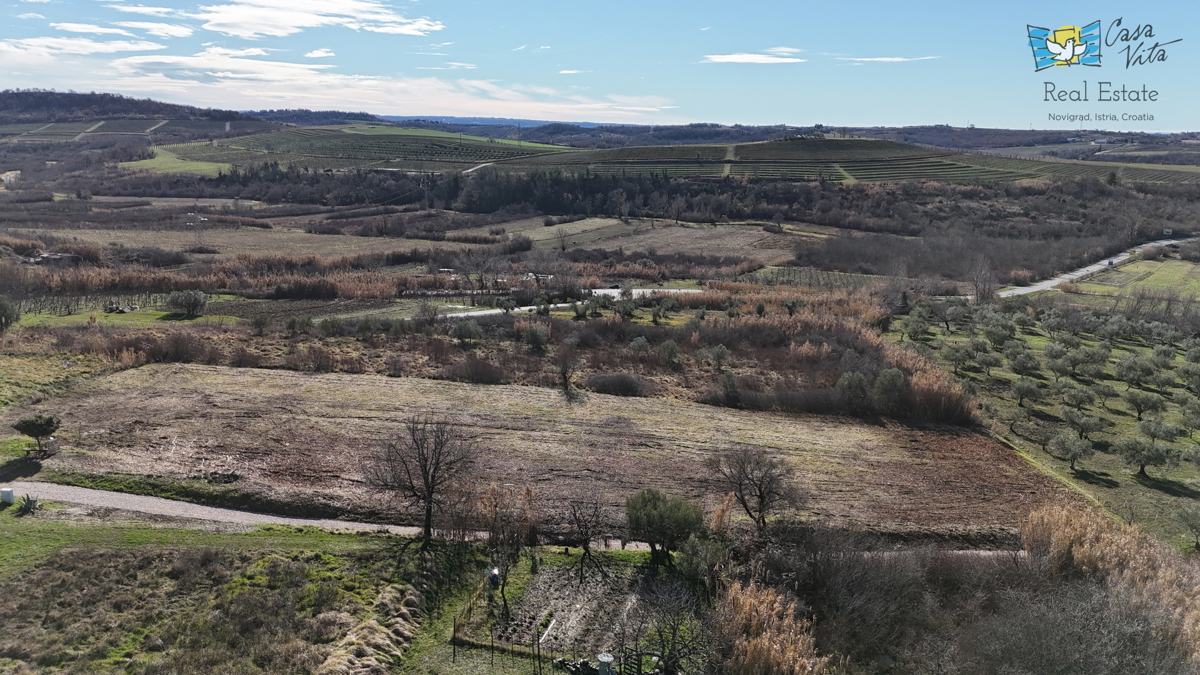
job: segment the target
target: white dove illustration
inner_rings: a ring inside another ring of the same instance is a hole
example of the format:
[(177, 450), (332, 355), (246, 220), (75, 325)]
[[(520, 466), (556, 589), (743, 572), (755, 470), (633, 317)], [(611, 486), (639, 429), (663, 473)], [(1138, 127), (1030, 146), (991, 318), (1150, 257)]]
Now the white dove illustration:
[(1068, 62), (1076, 57), (1081, 56), (1087, 51), (1087, 44), (1075, 44), (1074, 38), (1070, 38), (1065, 41), (1065, 45), (1060, 45), (1048, 39), (1045, 40), (1046, 48), (1054, 55), (1053, 59), (1059, 61)]

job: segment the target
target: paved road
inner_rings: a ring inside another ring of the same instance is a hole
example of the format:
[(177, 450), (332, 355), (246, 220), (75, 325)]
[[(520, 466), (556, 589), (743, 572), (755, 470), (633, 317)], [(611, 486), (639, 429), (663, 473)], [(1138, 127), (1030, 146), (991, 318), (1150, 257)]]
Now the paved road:
[[(701, 291), (693, 289), (646, 288), (641, 289), (633, 289), (633, 297), (642, 297), (654, 294), (676, 294), (697, 293)], [(502, 314), (504, 310), (500, 309), (481, 310), (451, 313), (440, 315), (444, 318), (460, 318)], [(619, 297), (621, 289), (593, 289), (592, 294), (597, 295), (604, 295), (615, 298)], [(526, 306), (513, 309), (512, 313), (526, 313), (536, 311), (537, 306)], [(570, 302), (551, 305), (552, 310), (570, 307)]]
[(19, 481), (9, 484), (0, 484), (0, 487), (12, 487), (18, 498), (27, 494), (40, 499), (124, 510), (156, 515), (249, 525), (274, 524), (297, 526), (313, 526), (331, 529), (374, 530), (385, 528), (391, 533), (412, 536), (419, 534), (421, 529), (414, 527), (389, 526), (327, 519), (306, 519), (254, 513), (231, 509), (201, 505), (151, 496), (136, 495), (40, 482)]
[[(1073, 281), (1102, 271), (1110, 267), (1110, 260), (1113, 267), (1131, 258), (1131, 254), (1127, 251), (1116, 256), (1068, 273), (1039, 282), (1033, 285), (1006, 290), (998, 293), (999, 297), (1013, 297), (1048, 290), (1063, 283)], [(1144, 244), (1133, 249), (1134, 253), (1139, 253), (1147, 246), (1163, 246), (1194, 240), (1193, 239), (1165, 239)]]

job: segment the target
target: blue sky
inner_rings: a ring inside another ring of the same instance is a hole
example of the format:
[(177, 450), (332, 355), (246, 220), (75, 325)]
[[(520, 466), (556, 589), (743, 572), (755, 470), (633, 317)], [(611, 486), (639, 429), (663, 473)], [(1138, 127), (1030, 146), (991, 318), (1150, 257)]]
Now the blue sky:
[[(295, 108), (362, 110), (378, 114), (483, 116), (602, 122), (875, 125), (946, 124), (1017, 128), (1072, 128), (1080, 124), (1050, 122), (1049, 114), (1116, 113), (1118, 121), (1082, 122), (1082, 127), (1152, 131), (1199, 130), (1200, 14), (1192, 3), (1042, 2), (864, 2), (850, 3), (615, 0), (589, 4), (572, 0), (507, 2), (463, 0), (0, 0), (0, 88), (106, 91), (196, 105), (238, 109)], [(1120, 40), (1105, 48), (1102, 68), (1072, 67), (1036, 72), (1025, 34), (1027, 23), (1052, 29), (1100, 20), (1105, 28), (1120, 17), (1125, 28), (1151, 24), (1155, 33), (1132, 44), (1182, 40), (1166, 47), (1167, 61), (1126, 68)], [(1156, 102), (1097, 102), (1097, 82), (1159, 92)], [(1071, 91), (1088, 80), (1090, 102), (1044, 102), (1044, 81)], [(1125, 115), (1153, 114), (1154, 120), (1120, 120)]]

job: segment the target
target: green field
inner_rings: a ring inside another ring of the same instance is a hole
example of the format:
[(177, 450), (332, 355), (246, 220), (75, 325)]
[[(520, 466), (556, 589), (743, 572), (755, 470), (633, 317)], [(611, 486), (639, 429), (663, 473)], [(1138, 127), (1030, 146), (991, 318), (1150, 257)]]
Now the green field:
[(1077, 284), (1083, 292), (1110, 295), (1126, 295), (1135, 289), (1144, 288), (1160, 291), (1176, 291), (1182, 294), (1200, 295), (1200, 265), (1185, 261), (1184, 260), (1141, 260), (1089, 278), (1085, 283)]
[(181, 158), (166, 148), (159, 147), (155, 149), (156, 157), (149, 159), (125, 163), (121, 165), (128, 169), (149, 171), (161, 173), (186, 173), (214, 177), (223, 172), (231, 171), (231, 166), (226, 163), (207, 161), (199, 161)]

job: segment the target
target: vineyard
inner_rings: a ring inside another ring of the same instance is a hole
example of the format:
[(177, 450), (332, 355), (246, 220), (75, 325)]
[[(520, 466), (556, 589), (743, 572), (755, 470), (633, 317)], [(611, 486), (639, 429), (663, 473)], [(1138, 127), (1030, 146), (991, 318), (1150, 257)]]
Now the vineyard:
[(1018, 180), (1093, 177), (1107, 180), (1114, 171), (1123, 182), (1200, 183), (1200, 169), (1076, 161), (1048, 161), (963, 153), (879, 140), (802, 138), (732, 145), (678, 145), (585, 150), (467, 136), (443, 132), (362, 125), (338, 127), (315, 127), (284, 130), (235, 138), (160, 146), (182, 160), (230, 166), (270, 162), (312, 170), (386, 169), (417, 172), (461, 171), (488, 164), (509, 171), (559, 170), (607, 175), (662, 175), (676, 177), (734, 177), (837, 182), (889, 182), (930, 181), (977, 183)]
[(253, 133), (271, 131), (279, 128), (278, 124), (256, 121), (166, 120), (157, 119), (121, 119), (115, 120), (78, 122), (37, 123), (0, 125), (0, 140), (11, 140), (21, 142), (62, 142), (104, 135), (130, 135), (149, 136), (157, 134), (193, 136), (201, 136), (228, 133)]

